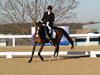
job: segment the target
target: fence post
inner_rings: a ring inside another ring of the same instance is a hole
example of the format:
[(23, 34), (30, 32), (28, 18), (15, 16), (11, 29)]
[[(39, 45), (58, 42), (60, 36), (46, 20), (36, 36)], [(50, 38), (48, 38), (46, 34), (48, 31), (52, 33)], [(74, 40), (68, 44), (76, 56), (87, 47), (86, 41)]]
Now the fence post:
[(90, 36), (88, 34), (86, 37), (86, 44), (89, 45), (90, 43)]
[(13, 37), (12, 40), (12, 46), (15, 47), (15, 37)]
[(13, 58), (12, 55), (12, 53), (11, 52), (7, 52), (6, 57), (7, 58)]
[(96, 56), (96, 55), (95, 51), (90, 51), (90, 56), (91, 58), (95, 58)]

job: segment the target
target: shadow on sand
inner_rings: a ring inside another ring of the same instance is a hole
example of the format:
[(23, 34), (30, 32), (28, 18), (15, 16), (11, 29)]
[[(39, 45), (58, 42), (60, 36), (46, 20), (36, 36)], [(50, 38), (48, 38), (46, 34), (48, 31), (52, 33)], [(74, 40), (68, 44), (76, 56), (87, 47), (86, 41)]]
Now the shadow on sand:
[(87, 58), (91, 55), (81, 55), (83, 56), (79, 55), (81, 56), (62, 56), (58, 57), (51, 59), (53, 58), (47, 58), (43, 61), (39, 60), (36, 61), (32, 60), (34, 61), (30, 63), (36, 62), (34, 63), (44, 62), (44, 63), (48, 62), (52, 62), (64, 60), (75, 59), (83, 58)]

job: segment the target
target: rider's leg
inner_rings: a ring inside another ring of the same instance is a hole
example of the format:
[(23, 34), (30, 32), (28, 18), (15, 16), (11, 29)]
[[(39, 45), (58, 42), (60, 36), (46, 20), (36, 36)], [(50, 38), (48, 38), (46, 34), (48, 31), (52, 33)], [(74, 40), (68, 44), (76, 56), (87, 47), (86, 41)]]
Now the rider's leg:
[(51, 28), (51, 33), (50, 34), (52, 39), (56, 38), (55, 37), (55, 33), (54, 35), (55, 32), (53, 28)]
[(48, 39), (52, 40), (51, 36), (49, 32), (49, 28), (47, 26), (46, 28), (46, 34)]

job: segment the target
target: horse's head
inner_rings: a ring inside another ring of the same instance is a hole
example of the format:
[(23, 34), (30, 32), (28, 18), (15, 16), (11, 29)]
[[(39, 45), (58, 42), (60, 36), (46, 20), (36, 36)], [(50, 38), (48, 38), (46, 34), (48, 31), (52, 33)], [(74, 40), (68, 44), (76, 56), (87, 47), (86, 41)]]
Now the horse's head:
[(36, 23), (36, 26), (40, 28), (42, 25), (42, 23), (40, 21)]

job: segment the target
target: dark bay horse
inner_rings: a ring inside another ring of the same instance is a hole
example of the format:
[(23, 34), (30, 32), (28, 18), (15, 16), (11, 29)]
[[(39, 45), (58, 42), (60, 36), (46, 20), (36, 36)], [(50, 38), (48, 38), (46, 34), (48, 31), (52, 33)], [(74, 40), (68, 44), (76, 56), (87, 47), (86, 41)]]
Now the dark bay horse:
[[(47, 37), (46, 39), (46, 35), (45, 28), (46, 28), (48, 32), (48, 27), (42, 26), (44, 25), (40, 22), (38, 22), (36, 23), (38, 31), (37, 29), (38, 33), (37, 32), (38, 37), (34, 37), (33, 40), (34, 45), (33, 46), (32, 54), (29, 61), (27, 62), (31, 62), (34, 54), (35, 49), (37, 44), (40, 44), (40, 48), (38, 54), (38, 56), (42, 59), (40, 60), (44, 61), (43, 57), (41, 56), (41, 52), (45, 44), (45, 43), (49, 43), (50, 41)], [(73, 40), (69, 37), (68, 33), (63, 29), (58, 27), (53, 27), (53, 28), (55, 31), (56, 35), (52, 42), (53, 46), (55, 47), (54, 52), (53, 58), (54, 56), (55, 58), (56, 52), (58, 57), (59, 48), (59, 44), (63, 35), (67, 38), (65, 39), (69, 39), (68, 40), (71, 45), (71, 49), (74, 48), (74, 44)]]

